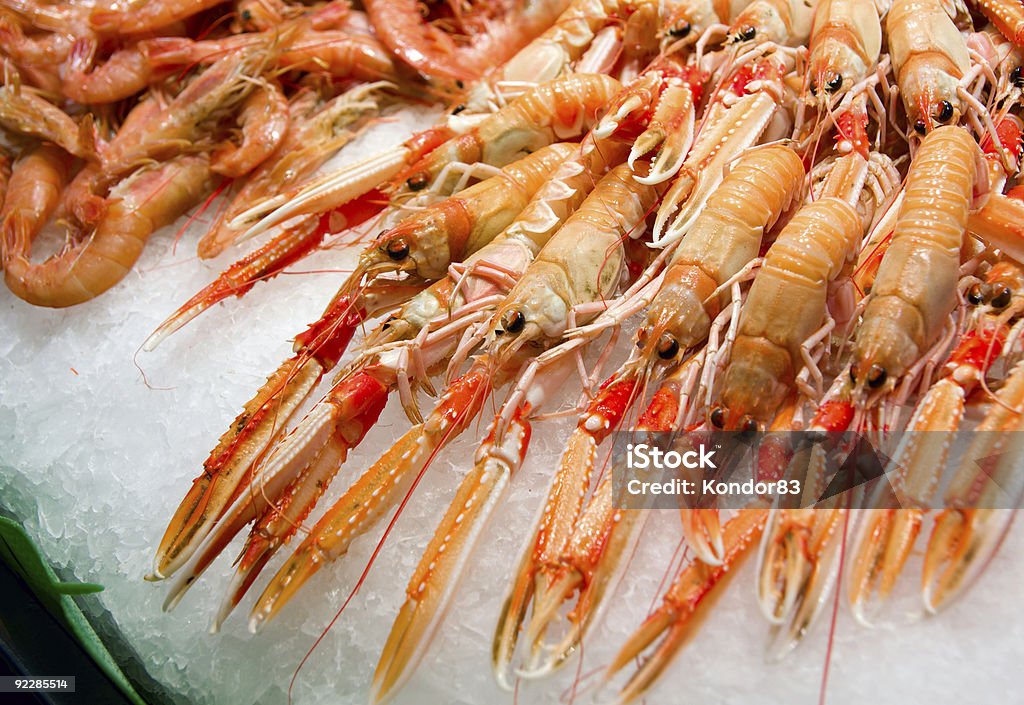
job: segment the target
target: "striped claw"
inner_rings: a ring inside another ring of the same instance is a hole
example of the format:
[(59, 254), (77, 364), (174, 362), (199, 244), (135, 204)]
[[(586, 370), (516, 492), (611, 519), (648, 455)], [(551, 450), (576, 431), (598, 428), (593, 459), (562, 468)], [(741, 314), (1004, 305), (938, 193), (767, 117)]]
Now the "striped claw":
[(404, 145), (383, 152), (297, 187), (288, 192), (264, 201), (237, 216), (228, 226), (242, 231), (235, 242), (241, 242), (258, 236), (296, 217), (325, 214), (361, 197), (365, 200), (382, 200), (382, 195), (376, 192), (377, 187), (395, 176), (406, 164), (411, 152)]
[(159, 580), (171, 575), (186, 563), (215, 524), (250, 483), (254, 467), (269, 446), (282, 434), (288, 420), (321, 380), (324, 373), (334, 367), (363, 318), (362, 311), (352, 306), (348, 297), (338, 296), (320, 319), (296, 338), (296, 354), (282, 364), (245, 406), (204, 463), (203, 473), (195, 481), (176, 511), (157, 550), (151, 580)]
[(743, 509), (727, 522), (723, 531), (725, 548), (723, 565), (711, 566), (701, 561), (693, 561), (686, 566), (666, 593), (661, 606), (634, 633), (614, 658), (605, 675), (606, 682), (650, 649), (651, 653), (644, 658), (617, 695), (616, 703), (632, 702), (644, 695), (698, 630), (701, 623), (728, 585), (729, 578), (735, 574), (762, 532), (768, 513), (765, 509)]
[(456, 589), (464, 568), (495, 509), (504, 497), (512, 475), (521, 465), (528, 449), (531, 432), (528, 416), (531, 406), (527, 403), (516, 411), (499, 441), (495, 437), (494, 426), (480, 450), (474, 467), (464, 479), (410, 580), (406, 593), (407, 597), (393, 625), (375, 671), (370, 700), (375, 703), (387, 702), (411, 675), (422, 658), (443, 618)]
[[(567, 359), (550, 366), (540, 382), (536, 380), (522, 395), (512, 394), (499, 411), (489, 429), (487, 437), (477, 452), (474, 468), (462, 481), (407, 587), (407, 598), (393, 626), (376, 669), (372, 690), (372, 702), (387, 702), (415, 670), (443, 619), (465, 567), (494, 510), (503, 498), (512, 476), (521, 467), (529, 448), (531, 433), (529, 415), (562, 387)], [(513, 355), (504, 360), (498, 371), (502, 378), (520, 367), (521, 359)], [(485, 356), (465, 377), (490, 367)], [(473, 410), (474, 415), (479, 409), (478, 403)]]
[(962, 463), (945, 494), (945, 509), (938, 515), (927, 547), (922, 579), (922, 592), (926, 609), (933, 614), (947, 606), (964, 592), (983, 571), (1000, 546), (1024, 493), (1024, 470), (1021, 466), (1024, 455), (1024, 415), (1021, 411), (1024, 400), (1024, 363), (1017, 363), (997, 394), (995, 402), (977, 428)]
[[(974, 510), (948, 509), (938, 515), (928, 545), (922, 580), (922, 593), (925, 606), (929, 613), (934, 614), (945, 608), (968, 589), (984, 570), (997, 551), (1012, 523), (1016, 509), (1001, 508)], [(1016, 465), (1008, 458), (1004, 458), (1004, 465)], [(1021, 469), (1017, 466), (1014, 471), (1020, 476)], [(1024, 448), (1018, 448), (1015, 452), (1020, 453)]]
[(945, 378), (932, 387), (918, 405), (898, 446), (886, 469), (886, 475), (893, 484), (883, 483), (876, 489), (876, 494), (857, 531), (848, 581), (849, 595), (854, 616), (863, 624), (869, 624), (887, 601), (920, 532), (924, 515), (937, 486), (939, 469), (945, 466), (952, 437), (960, 425), (965, 411), (965, 390), (951, 378)]
[(232, 296), (241, 297), (258, 282), (274, 277), (287, 267), (302, 259), (320, 245), (328, 231), (329, 218), (325, 216), (319, 219), (307, 219), (294, 227), (288, 229), (258, 249), (231, 265), (215, 280), (192, 297), (159, 326), (143, 343), (142, 349), (147, 352), (154, 350), (161, 342), (214, 305)]
[(173, 516), (158, 547), (150, 580), (160, 580), (173, 575), (193, 555), (212, 528), (249, 484), (255, 464), (264, 451), (283, 430), (286, 423), (297, 407), (313, 389), (324, 371), (313, 359), (299, 365), (293, 357), (287, 361), (273, 374), (244, 408), (204, 463), (203, 473), (195, 480)]
[[(557, 668), (573, 652), (602, 606), (604, 597), (614, 588), (641, 514), (616, 508), (613, 502), (611, 472), (598, 487), (585, 508), (583, 503), (590, 487), (599, 446), (618, 427), (640, 391), (641, 379), (633, 375), (609, 379), (582, 415), (564, 453), (550, 489), (541, 521), (521, 562), (499, 620), (492, 649), (494, 671), (500, 686), (510, 689), (512, 663), (527, 614), (532, 612), (524, 633), (528, 651), (518, 675), (531, 678), (540, 677)], [(575, 603), (565, 616), (559, 615), (566, 603), (578, 592)], [(563, 628), (555, 629), (564, 620), (569, 623)]]
[(465, 430), (476, 416), (490, 392), (492, 380), (488, 363), (479, 363), (449, 386), (435, 409), (425, 422), (414, 426), (374, 463), (320, 519), (310, 533), (269, 583), (253, 608), (250, 619), (250, 629), (255, 632), (276, 615), (310, 577), (324, 565), (344, 555), (354, 539), (369, 529), (382, 514), (393, 506), (441, 448)]
[[(867, 625), (884, 607), (920, 533), (927, 508), (931, 505), (939, 480), (938, 469), (946, 467), (951, 443), (965, 415), (966, 399), (985, 377), (988, 370), (1001, 357), (1006, 335), (1003, 327), (987, 319), (996, 311), (980, 308), (978, 326), (964, 335), (946, 365), (946, 376), (931, 387), (918, 404), (899, 445), (886, 469), (886, 475), (892, 482), (879, 487), (857, 535), (848, 585), (852, 610), (858, 621)], [(994, 266), (988, 277), (987, 287), (1016, 286), (1015, 280), (1003, 277), (1016, 271)], [(985, 443), (995, 440), (995, 431), (976, 437), (980, 445), (967, 457), (977, 459), (991, 455)], [(943, 513), (937, 520), (950, 531), (934, 542), (948, 542), (955, 532), (955, 515)], [(966, 471), (965, 481), (973, 472), (970, 466)], [(933, 567), (940, 558), (932, 556)]]
[[(579, 645), (592, 625), (596, 623), (623, 573), (645, 517), (642, 511), (617, 508), (614, 502), (612, 480), (609, 475), (598, 487), (585, 510), (580, 517), (562, 557), (566, 564), (560, 566), (546, 565), (545, 575), (537, 575), (531, 618), (525, 632), (525, 642), (530, 646), (530, 652), (523, 667), (515, 671), (520, 677), (531, 678), (545, 676), (561, 666)], [(561, 621), (559, 613), (571, 599), (574, 603), (563, 617), (568, 623), (559, 636), (554, 627)]]
[(256, 521), (236, 565), (236, 572), (212, 627), (215, 632), (244, 595), (268, 560), (292, 537), (328, 486), (350, 450), (356, 447), (378, 418), (386, 403), (390, 386), (370, 374), (361, 373), (349, 378), (310, 413), (277, 447), (250, 483), (248, 492), (243, 490), (203, 544), (203, 549), (173, 584), (164, 608), (171, 609), (240, 531), (251, 522)]

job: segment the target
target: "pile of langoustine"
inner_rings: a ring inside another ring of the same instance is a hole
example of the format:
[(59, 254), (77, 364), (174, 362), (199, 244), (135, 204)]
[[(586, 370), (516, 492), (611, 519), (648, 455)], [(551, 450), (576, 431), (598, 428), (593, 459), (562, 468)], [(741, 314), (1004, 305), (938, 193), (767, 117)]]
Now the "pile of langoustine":
[[(405, 90), (453, 102), (444, 121), (398, 147), (309, 182), (254, 194), (232, 216), (219, 244), (267, 234), (270, 238), (174, 313), (146, 344), (150, 348), (193, 317), (302, 257), (330, 231), (370, 221), (382, 228), (318, 320), (296, 338), (296, 348), (223, 435), (176, 512), (159, 547), (151, 579), (176, 578), (166, 604), (173, 605), (236, 535), (252, 524), (216, 624), (223, 621), (307, 518), (340, 467), (397, 389), (412, 426), (318, 520), (258, 596), (249, 623), (254, 630), (278, 613), (309, 578), (391, 510), (452, 438), (475, 427), (487, 400), (508, 386), (474, 460), (415, 572), (373, 679), (374, 699), (386, 700), (413, 671), (453, 597), (452, 586), (529, 449), (531, 426), (565, 403), (565, 376), (578, 374), (587, 397), (498, 621), (493, 652), (498, 681), (549, 674), (579, 646), (615, 587), (642, 523), (643, 511), (623, 508), (599, 459), (614, 431), (657, 432), (785, 430), (868, 431), (887, 452), (897, 505), (857, 517), (840, 501), (805, 509), (752, 506), (722, 518), (715, 508), (683, 509), (683, 531), (692, 554), (655, 610), (607, 668), (609, 677), (637, 664), (617, 696), (624, 702), (644, 694), (687, 641), (739, 562), (758, 548), (758, 597), (784, 651), (797, 645), (832, 589), (848, 523), (856, 534), (846, 572), (852, 611), (867, 623), (882, 609), (927, 520), (934, 523), (925, 553), (921, 600), (934, 613), (961, 595), (996, 550), (1013, 514), (991, 501), (995, 492), (1019, 500), (1022, 474), (1015, 470), (1024, 391), (1020, 351), (1024, 205), (1014, 195), (1020, 157), (1024, 5), (1018, 0), (984, 0), (969, 7), (937, 0), (818, 0), (631, 2), (576, 0), (545, 5), (548, 19), (496, 14), (454, 40), (443, 22), (373, 23), (391, 58), (418, 76), (390, 77)], [(969, 456), (991, 462), (964, 465), (946, 489), (945, 508), (928, 516), (947, 449), (897, 432), (955, 432), (967, 414), (969, 400), (983, 410)], [(253, 55), (233, 45), (166, 105), (195, 90), (236, 61), (247, 85), (287, 50), (286, 28)], [(815, 472), (814, 458), (779, 446), (757, 470), (766, 477)], [(599, 386), (610, 340), (634, 317), (640, 326), (629, 358)], [(139, 162), (110, 147), (94, 162), (102, 186)], [(329, 371), (341, 369), (326, 395), (289, 431), (291, 418)], [(524, 41), (503, 56), (487, 41), (512, 25), (524, 27)], [(201, 42), (162, 40), (202, 64)], [(345, 353), (356, 331), (380, 317), (352, 356)], [(423, 394), (444, 384), (434, 409), (422, 415)], [(146, 163), (160, 157), (143, 138)]]
[[(555, 19), (566, 2), (546, 0), (493, 17), (489, 2), (477, 7), (439, 4), (424, 18), (416, 4), (367, 0), (358, 11), (346, 0), (306, 3), (277, 0), (191, 0), (187, 2), (98, 0), (49, 3), (44, 0), (3, 0), (0, 4), (0, 187), (4, 277), (11, 292), (32, 304), (62, 308), (89, 300), (123, 280), (150, 236), (214, 194), (225, 193), (215, 224), (197, 246), (200, 257), (215, 257), (245, 229), (236, 218), (256, 202), (308, 179), (386, 105), (446, 100), (458, 86), (494, 62), (507, 59)], [(63, 248), (43, 262), (32, 262), (33, 242), (50, 222), (62, 236)]]

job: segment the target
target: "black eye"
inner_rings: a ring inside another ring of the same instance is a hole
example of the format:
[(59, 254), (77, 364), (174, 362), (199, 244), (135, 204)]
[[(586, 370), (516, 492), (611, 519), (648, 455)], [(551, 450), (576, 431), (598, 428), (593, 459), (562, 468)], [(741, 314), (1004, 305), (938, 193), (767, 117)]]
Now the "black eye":
[(668, 36), (675, 38), (684, 38), (688, 36), (692, 29), (691, 24), (687, 22), (668, 30)]
[(408, 242), (403, 238), (396, 238), (386, 243), (384, 248), (387, 255), (394, 261), (400, 261), (404, 259), (409, 255), (410, 249)]
[(917, 133), (921, 135), (925, 135), (927, 130), (926, 123), (922, 120), (917, 120), (914, 124), (914, 129)]
[(826, 87), (827, 92), (831, 93), (835, 93), (841, 88), (843, 83), (843, 79), (841, 75), (837, 73), (827, 82)]
[(709, 415), (710, 423), (715, 427), (721, 430), (724, 426), (724, 412), (721, 406), (716, 406), (711, 411)]
[(250, 10), (246, 9), (242, 12), (241, 16), (243, 20), (244, 21), (248, 21), (252, 19), (252, 15)]
[(679, 345), (676, 339), (672, 336), (668, 334), (664, 334), (658, 341), (657, 352), (658, 356), (663, 360), (670, 360), (674, 358), (679, 351)]
[(869, 387), (876, 389), (882, 386), (885, 382), (887, 378), (886, 370), (878, 365), (872, 365), (868, 372), (866, 380)]
[(410, 190), (415, 191), (419, 191), (425, 188), (428, 184), (428, 178), (426, 174), (422, 173), (417, 173), (407, 179), (407, 185)]
[(755, 37), (757, 32), (756, 28), (752, 26), (744, 27), (740, 32), (740, 36), (742, 40), (747, 41), (753, 40)]
[(952, 104), (948, 101), (944, 100), (939, 103), (939, 110), (936, 117), (939, 121), (944, 123), (949, 121), (953, 116), (954, 110)]
[(1020, 87), (1024, 87), (1024, 79), (1022, 79), (1022, 67), (1017, 65), (1010, 73), (1010, 80), (1015, 86)]
[(984, 302), (987, 296), (987, 293), (983, 284), (975, 284), (967, 291), (967, 301), (973, 305), (979, 305)]
[(522, 331), (526, 324), (525, 316), (519, 310), (510, 310), (503, 315), (502, 319), (502, 325), (505, 331), (513, 334)]
[(1010, 288), (1006, 287), (1002, 287), (992, 298), (990, 302), (993, 308), (1001, 309), (1005, 308), (1011, 303), (1012, 295)]
[(456, 115), (460, 113), (466, 109), (466, 107), (464, 104), (460, 104), (453, 109), (452, 114)]
[(752, 434), (758, 432), (758, 424), (756, 420), (748, 415), (741, 418), (740, 431), (744, 434)]

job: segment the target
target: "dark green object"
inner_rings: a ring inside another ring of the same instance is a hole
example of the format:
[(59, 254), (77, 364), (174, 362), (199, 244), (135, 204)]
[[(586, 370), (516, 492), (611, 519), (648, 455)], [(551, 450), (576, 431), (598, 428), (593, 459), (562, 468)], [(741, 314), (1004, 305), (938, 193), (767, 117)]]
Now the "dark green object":
[(28, 585), (48, 611), (57, 619), (65, 625), (103, 672), (124, 694), (135, 705), (146, 705), (145, 701), (136, 691), (74, 600), (72, 596), (96, 593), (103, 590), (103, 586), (91, 583), (67, 582), (61, 581), (23, 528), (17, 522), (0, 516), (0, 559), (9, 565)]

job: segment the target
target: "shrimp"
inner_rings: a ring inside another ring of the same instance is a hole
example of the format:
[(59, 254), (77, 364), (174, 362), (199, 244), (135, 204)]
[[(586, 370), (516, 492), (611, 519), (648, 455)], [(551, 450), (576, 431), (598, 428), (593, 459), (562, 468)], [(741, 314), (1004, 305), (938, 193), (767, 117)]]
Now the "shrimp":
[(514, 3), (515, 11), (501, 3), (497, 3), (499, 11), (505, 10), (508, 14), (483, 23), (484, 31), (474, 35), (469, 45), (459, 47), (447, 33), (424, 22), (414, 0), (366, 0), (364, 6), (376, 34), (392, 53), (421, 73), (434, 78), (467, 81), (477, 78), (488, 68), (503, 63), (549, 26), (568, 5), (568, 0), (541, 0), (531, 3)]
[(211, 156), (211, 169), (216, 173), (232, 178), (239, 178), (249, 173), (275, 152), (284, 139), (288, 124), (288, 104), (278, 84), (270, 81), (264, 83), (246, 98), (240, 109), (241, 143), (237, 145), (231, 143), (215, 150)]
[(525, 93), (497, 112), (462, 134), (454, 135), (450, 128), (437, 128), (415, 136), (399, 147), (375, 156), (257, 205), (231, 223), (235, 226), (262, 217), (242, 234), (242, 240), (255, 236), (298, 215), (319, 214), (342, 206), (376, 188), (392, 200), (432, 185), (435, 192), (448, 195), (461, 180), (450, 165), (482, 163), (493, 166), (501, 166), (553, 142), (582, 134), (595, 124), (598, 112), (622, 87), (615, 79), (604, 75), (576, 74), (543, 84)]
[(208, 158), (201, 156), (186, 156), (150, 169), (141, 169), (119, 183), (111, 192), (111, 203), (101, 221), (84, 239), (40, 264), (31, 264), (27, 252), (13, 253), (5, 263), (6, 284), (16, 296), (35, 305), (60, 308), (88, 301), (116, 284), (129, 272), (151, 234), (158, 229), (171, 223), (200, 200), (211, 184)]
[(847, 91), (867, 77), (878, 62), (882, 40), (880, 16), (872, 3), (855, 0), (819, 0), (810, 39), (810, 53), (808, 61), (809, 91), (820, 107), (827, 105), (831, 96)]
[(66, 60), (74, 42), (73, 35), (62, 32), (54, 32), (39, 36), (27, 36), (20, 20), (15, 16), (6, 12), (0, 12), (0, 46), (4, 46), (4, 52), (16, 62), (32, 65), (48, 65), (55, 66), (61, 64)]
[(83, 38), (76, 41), (70, 51), (62, 73), (62, 92), (69, 98), (80, 103), (110, 103), (130, 97), (144, 90), (153, 82), (169, 72), (159, 73), (153, 70), (147, 57), (138, 44), (117, 50), (97, 68), (93, 66), (98, 44), (96, 38)]
[(72, 158), (65, 151), (55, 145), (43, 143), (24, 154), (15, 164), (12, 171), (8, 163), (5, 172), (10, 181), (5, 180), (6, 191), (0, 216), (0, 245), (4, 270), (9, 262), (26, 254), (31, 247), (32, 242), (46, 224), (60, 203), (61, 195), (69, 180)]
[[(106, 211), (107, 203), (107, 190), (101, 184), (103, 177), (101, 160), (87, 163), (74, 177), (64, 193), (61, 211), (57, 217), (70, 218), (72, 223), (84, 227), (94, 226)], [(106, 145), (104, 152), (116, 151), (123, 144), (128, 144), (141, 138), (153, 120), (159, 117), (162, 107), (159, 101), (153, 97), (147, 97), (138, 102), (125, 118), (113, 140)]]
[(373, 36), (345, 30), (310, 32), (295, 40), (281, 53), (278, 64), (281, 68), (326, 74), (333, 78), (351, 78), (364, 81), (398, 80), (400, 73), (389, 54)]
[[(742, 309), (719, 393), (719, 401), (709, 412), (710, 423), (718, 429), (754, 431), (765, 428), (772, 420), (788, 396), (801, 368), (816, 371), (817, 367), (811, 356), (812, 349), (826, 339), (834, 324), (826, 314), (829, 287), (843, 275), (849, 277), (863, 233), (863, 218), (854, 207), (860, 194), (857, 187), (848, 197), (824, 196), (802, 207), (782, 230), (765, 256)], [(866, 171), (867, 161), (854, 153), (843, 160), (858, 162), (854, 167)], [(815, 380), (821, 384), (820, 371)]]
[(754, 41), (759, 42), (769, 42), (782, 45), (797, 46), (806, 44), (811, 32), (816, 3), (803, 0), (755, 0), (737, 15), (731, 25), (728, 35), (728, 42), (737, 44)]
[(164, 159), (191, 150), (202, 150), (204, 139), (218, 120), (242, 102), (255, 89), (254, 76), (258, 75), (267, 60), (267, 46), (261, 52), (256, 44), (247, 50), (224, 57), (194, 79), (142, 130), (133, 132), (130, 138), (116, 138), (102, 154), (102, 178), (98, 181), (98, 189), (115, 182), (148, 161)]
[(908, 119), (917, 133), (923, 135), (938, 125), (956, 124), (963, 112), (961, 82), (970, 71), (971, 64), (966, 42), (939, 0), (894, 0), (886, 19), (886, 25), (890, 54)]
[[(947, 466), (951, 444), (947, 439), (959, 429), (966, 413), (968, 396), (984, 385), (988, 373), (997, 363), (1007, 360), (1014, 347), (1013, 334), (1005, 326), (1024, 312), (1024, 274), (1018, 266), (1002, 261), (992, 266), (983, 281), (969, 288), (965, 298), (974, 308), (975, 323), (961, 338), (945, 366), (942, 378), (930, 387), (917, 403), (913, 414), (885, 470), (892, 483), (881, 486), (869, 504), (874, 510), (861, 523), (857, 531), (848, 583), (851, 608), (859, 622), (869, 624), (887, 601), (924, 525), (924, 519), (940, 481), (940, 470)], [(987, 437), (980, 446), (985, 452), (969, 452), (964, 456), (966, 466), (983, 465), (992, 455), (990, 443), (1001, 443), (1007, 415), (996, 421), (1006, 409), (997, 403), (974, 433)], [(999, 400), (1017, 404), (1014, 392), (1004, 386)], [(936, 553), (929, 545), (928, 561), (937, 564)], [(965, 564), (985, 562), (978, 558), (966, 558)], [(941, 550), (951, 557), (954, 553), (948, 546)], [(971, 476), (971, 468), (960, 471), (964, 476)]]
[(798, 156), (788, 147), (771, 145), (754, 149), (741, 159), (711, 197), (692, 227), (679, 243), (666, 268), (663, 284), (651, 303), (645, 324), (638, 333), (637, 347), (665, 363), (672, 364), (688, 349), (705, 339), (720, 308), (718, 290), (739, 274), (757, 255), (762, 237), (800, 193), (804, 169)]
[(100, 33), (142, 34), (161, 29), (218, 5), (221, 0), (187, 0), (183, 2), (168, 2), (161, 0), (151, 0), (140, 5), (118, 9), (99, 7), (91, 11), (89, 22), (92, 28)]
[(20, 81), (16, 77), (13, 81), (8, 78), (6, 85), (0, 86), (0, 126), (20, 134), (31, 135), (58, 145), (71, 154), (84, 159), (95, 159), (95, 144), (92, 120), (86, 117), (77, 122), (56, 106), (36, 94), (32, 89), (19, 85)]
[[(392, 58), (372, 35), (343, 29), (316, 31), (309, 29), (310, 21), (304, 18), (286, 26), (291, 34), (280, 42), (280, 51), (275, 60), (276, 67), (283, 71), (293, 70), (326, 75), (335, 79), (349, 78), (366, 81), (389, 79), (397, 82), (400, 76)], [(256, 34), (231, 35), (219, 39), (197, 40), (175, 37), (162, 37), (140, 42), (147, 60), (153, 68), (167, 70), (175, 66), (207, 65), (231, 53), (264, 41), (274, 41), (281, 33), (280, 29)]]
[(938, 339), (949, 315), (956, 305), (962, 237), (970, 214), (984, 204), (988, 188), (987, 166), (981, 151), (968, 132), (958, 127), (945, 126), (935, 130), (924, 139), (911, 166), (892, 238), (880, 265), (857, 333), (850, 376), (859, 389), (893, 389), (896, 382)]

